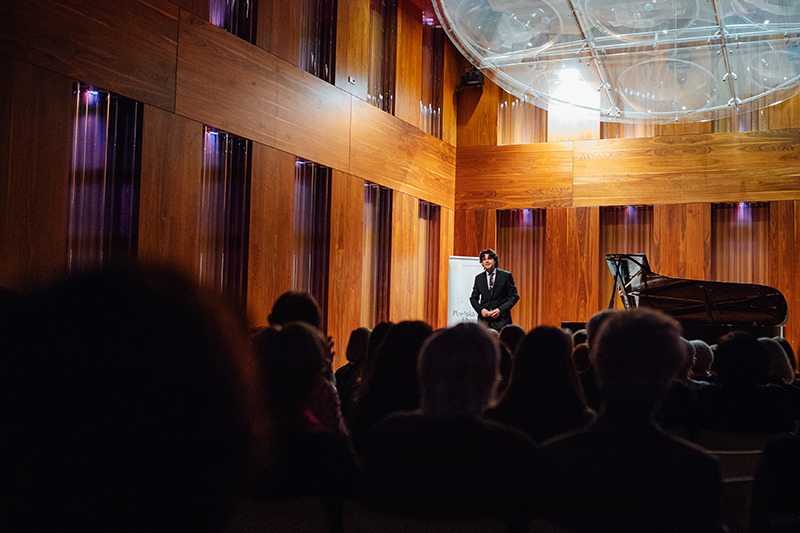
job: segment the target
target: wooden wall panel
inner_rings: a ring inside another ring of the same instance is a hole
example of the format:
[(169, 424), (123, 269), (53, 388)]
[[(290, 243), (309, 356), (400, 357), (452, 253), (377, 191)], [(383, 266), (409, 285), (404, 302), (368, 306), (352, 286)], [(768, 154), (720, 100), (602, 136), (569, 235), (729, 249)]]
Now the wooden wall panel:
[(797, 95), (771, 107), (762, 110), (766, 116), (766, 121), (768, 129), (773, 130), (795, 128), (800, 128), (800, 95)]
[(457, 122), (457, 87), (459, 86), (462, 72), (462, 66), (465, 60), (452, 43), (449, 38), (445, 38), (444, 49), (444, 62), (443, 85), (444, 89), (442, 115), (442, 139), (449, 144), (456, 146), (458, 133)]
[(800, 193), (800, 130), (708, 135), (686, 135), (667, 137), (576, 142), (574, 146), (573, 206), (740, 201), (765, 201), (796, 198)]
[(351, 124), (350, 173), (362, 178), (450, 209), (454, 209), (455, 179), (455, 148), (448, 144), (364, 102), (353, 99), (353, 114)]
[(471, 256), (478, 257), (480, 251), (488, 248), (497, 249), (497, 215), (496, 210), (457, 210), (454, 214), (454, 248), (453, 255), (460, 256)]
[(410, 0), (398, 0), (397, 17), (397, 50), (395, 92), (395, 104), (394, 115), (399, 118), (418, 128), (420, 127), (420, 108), (422, 85), (422, 10)]
[(560, 208), (546, 209), (545, 281), (543, 323), (559, 327), (562, 321), (586, 321), (599, 310), (599, 244), (600, 224), (598, 206), (589, 208)]
[(800, 338), (800, 298), (797, 294), (797, 268), (800, 257), (800, 240), (797, 235), (796, 228), (798, 214), (797, 209), (798, 201), (777, 201), (770, 202), (769, 217), (769, 272), (768, 285), (778, 289), (785, 297), (789, 306), (789, 318), (786, 325), (785, 337), (791, 341), (793, 348), (798, 346), (797, 342)]
[(668, 205), (656, 204), (653, 209), (653, 230), (652, 257), (648, 258), (653, 271), (666, 276), (702, 280), (710, 279), (711, 259), (711, 204), (674, 204)]
[(335, 80), (336, 86), (348, 92), (363, 101), (367, 99), (369, 55), (369, 34), (370, 4), (369, 0), (338, 0), (336, 59), (336, 71)]
[[(179, 4), (181, 8), (199, 17), (204, 20), (210, 20), (209, 13), (209, 0), (170, 0)], [(264, 0), (255, 0), (260, 4), (264, 3)], [(259, 10), (262, 8), (259, 4)]]
[(70, 147), (72, 140), (72, 81), (64, 76), (0, 55), (0, 70), (4, 73), (0, 82), (0, 214), (0, 286), (23, 290), (48, 278), (60, 275), (66, 271), (67, 250), (68, 198), (70, 171)]
[(275, 137), (275, 147), (326, 166), (347, 172), (349, 168), (350, 150), (351, 104), (352, 96), (323, 81), (318, 78), (283, 62), (277, 62), (277, 117)]
[(147, 105), (143, 117), (142, 152), (142, 166), (140, 198), (138, 258), (142, 261), (172, 264), (195, 280), (199, 280), (199, 230), (201, 183), (203, 151), (203, 128), (201, 124)]
[(489, 149), (485, 147), (460, 147), (457, 152), (456, 179), (456, 209), (512, 209), (538, 207), (568, 207), (572, 205), (572, 165), (573, 155), (572, 142), (500, 146)]
[(328, 310), (328, 323), (327, 332), (333, 338), (335, 353), (333, 367), (338, 368), (346, 363), (346, 349), (350, 333), (361, 325), (363, 244), (364, 236), (363, 217), (364, 195), (364, 181), (343, 173), (334, 171), (332, 175), (330, 237), (330, 264)]
[(256, 29), (257, 33), (256, 42), (257, 46), (298, 67), (300, 64), (301, 44), (303, 38), (304, 8), (306, 1), (264, 0), (256, 0), (258, 4), (257, 23)]
[(285, 263), (285, 259), (292, 250), (294, 236), (291, 231), (294, 208), (294, 186), (295, 156), (257, 143), (253, 143), (253, 169), (250, 188), (250, 243), (248, 249), (247, 280), (247, 312), (253, 326), (265, 326), (273, 305), (280, 295), (292, 288), (292, 273)]
[(453, 210), (442, 208), (440, 211), (440, 230), (439, 263), (439, 270), (438, 274), (439, 278), (438, 317), (438, 322), (430, 325), (435, 328), (446, 327), (447, 323), (448, 298), (449, 262), (449, 256), (454, 255), (454, 234), (455, 214)]
[(267, 325), (269, 314), (276, 299), (292, 287), (291, 270), (287, 264), (287, 258), (293, 247), (293, 227), (295, 159), (293, 155), (253, 142), (251, 187), (250, 222), (248, 266), (247, 307), (249, 317), (253, 326)]
[[(464, 87), (457, 91), (457, 146), (461, 147), (470, 146), (497, 146), (497, 116), (501, 89), (487, 78), (484, 87)], [(465, 60), (464, 65), (468, 65)]]
[(166, 0), (118, 0), (114, 2), (97, 2), (89, 0), (73, 0), (69, 2), (58, 2), (43, 0), (31, 0), (24, 2), (7, 1), (0, 3), (0, 52), (80, 81), (168, 110), (174, 110), (175, 76), (175, 61), (178, 27), (178, 6)]
[(393, 193), (392, 220), (390, 303), (389, 320), (396, 322), (407, 320), (424, 320), (424, 309), (419, 308), (420, 299), (416, 293), (418, 289), (417, 280), (418, 228), (418, 198), (396, 191)]
[(277, 108), (276, 65), (278, 61), (274, 56), (234, 36), (187, 12), (181, 11), (180, 44), (178, 49), (177, 88), (175, 96), (176, 113), (266, 145), (274, 146)]
[(684, 201), (710, 201), (714, 202), (739, 201), (764, 201), (800, 198), (800, 130), (779, 130), (775, 131), (732, 134), (707, 135), (695, 137), (679, 137), (684, 155), (683, 159)]
[(621, 139), (574, 142), (573, 206), (671, 203), (682, 203), (683, 197), (681, 176), (684, 146), (676, 145), (679, 139), (669, 137)]

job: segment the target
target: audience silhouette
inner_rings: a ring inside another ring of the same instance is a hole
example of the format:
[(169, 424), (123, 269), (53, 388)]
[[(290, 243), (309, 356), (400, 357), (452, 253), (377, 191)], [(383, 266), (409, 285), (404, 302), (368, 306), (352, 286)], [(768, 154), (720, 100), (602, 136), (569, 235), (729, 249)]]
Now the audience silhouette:
[(602, 410), (594, 423), (583, 429), (557, 437), (543, 445), (537, 465), (537, 485), (534, 500), (542, 517), (577, 531), (652, 532), (721, 531), (721, 482), (719, 468), (715, 459), (701, 450), (664, 432), (654, 421), (653, 412), (667, 391), (685, 356), (680, 327), (673, 319), (655, 311), (639, 309), (608, 315), (598, 331), (590, 331), (591, 358), (598, 375), (603, 401)]

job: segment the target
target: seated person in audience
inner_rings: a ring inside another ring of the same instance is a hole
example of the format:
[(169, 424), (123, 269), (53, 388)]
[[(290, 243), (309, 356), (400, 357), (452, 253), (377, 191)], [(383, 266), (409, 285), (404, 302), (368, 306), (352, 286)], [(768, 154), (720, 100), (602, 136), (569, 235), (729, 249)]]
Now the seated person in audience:
[(601, 404), (601, 399), (598, 387), (596, 374), (594, 366), (591, 364), (589, 356), (590, 342), (592, 337), (599, 329), (603, 322), (614, 314), (621, 311), (615, 310), (603, 310), (592, 316), (586, 326), (586, 335), (584, 343), (575, 346), (573, 352), (573, 356), (586, 400), (588, 406), (597, 412)]
[(705, 342), (698, 339), (690, 341), (694, 348), (695, 358), (690, 377), (693, 383), (692, 387), (696, 390), (708, 384), (716, 381), (716, 377), (711, 371), (714, 359), (714, 354), (710, 346)]
[(767, 383), (775, 385), (786, 390), (790, 399), (793, 409), (795, 421), (800, 421), (800, 388), (794, 387), (795, 376), (795, 372), (789, 357), (780, 343), (773, 338), (765, 337), (757, 339), (764, 347), (770, 359), (770, 366), (767, 377)]
[(542, 518), (577, 532), (698, 532), (721, 531), (721, 480), (717, 461), (699, 448), (667, 434), (654, 421), (653, 412), (667, 391), (685, 356), (679, 323), (666, 315), (647, 308), (613, 314), (605, 320), (599, 331), (590, 335), (592, 361), (597, 370), (603, 401), (603, 408), (594, 423), (583, 429), (557, 437), (543, 444), (539, 454), (534, 501)]
[[(333, 356), (330, 352), (332, 341), (328, 338), (330, 358), (329, 367), (321, 377), (315, 388), (312, 402), (308, 408), (321, 426), (325, 427), (328, 432), (335, 435), (348, 435), (349, 431), (342, 412), (340, 399), (333, 382), (334, 374), (330, 366)], [(290, 291), (281, 295), (276, 301), (268, 318), (270, 325), (279, 327), (292, 322), (302, 322), (310, 325), (321, 333), (322, 313), (319, 304), (311, 294), (297, 291)]]
[(755, 337), (746, 332), (736, 331), (725, 335), (719, 340), (714, 365), (719, 383), (698, 389), (697, 395), (702, 427), (713, 431), (731, 433), (776, 433), (794, 430), (794, 412), (788, 392), (779, 386), (767, 384), (769, 359), (765, 349)]
[(328, 344), (319, 331), (302, 322), (293, 322), (279, 328), (268, 328), (259, 332), (253, 340), (253, 349), (261, 363), (265, 404), (272, 422), (271, 456), (264, 476), (257, 492), (257, 498), (271, 501), (310, 498), (329, 500), (343, 499), (352, 494), (357, 473), (355, 457), (348, 439), (344, 436), (330, 433), (309, 408), (320, 380), (330, 367)]
[(752, 496), (750, 531), (754, 533), (793, 533), (800, 530), (800, 471), (800, 437), (793, 435), (778, 439), (767, 444), (764, 450), (761, 463), (756, 473)]
[[(797, 362), (796, 355), (792, 347), (790, 342), (784, 337), (777, 336), (773, 338), (783, 347), (786, 354), (790, 361), (793, 370), (797, 373)], [(795, 379), (795, 385), (797, 382)]]
[(340, 400), (342, 413), (346, 422), (350, 427), (352, 418), (353, 393), (355, 390), (359, 372), (367, 357), (368, 350), (371, 331), (369, 328), (361, 327), (352, 331), (347, 345), (346, 352), (347, 363), (335, 371), (336, 385)]
[(488, 417), (524, 431), (537, 443), (564, 432), (584, 426), (593, 419), (593, 412), (587, 407), (572, 356), (572, 336), (562, 329), (549, 326), (539, 326), (526, 335), (518, 350), (511, 382), (505, 395), (499, 404), (488, 412)]
[(363, 376), (355, 403), (352, 432), (353, 442), (357, 452), (360, 452), (366, 436), (374, 425), (393, 412), (412, 410), (419, 408), (419, 389), (417, 379), (417, 366), (419, 351), (425, 341), (432, 333), (431, 327), (422, 321), (405, 321), (391, 327), (369, 366), (370, 372)]
[(377, 425), (370, 434), (364, 456), (363, 500), (367, 505), (390, 513), (430, 518), (456, 518), (489, 517), (505, 519), (520, 511), (520, 505), (531, 476), (535, 445), (521, 432), (485, 419), (482, 414), (493, 397), (498, 378), (498, 343), (481, 325), (464, 323), (449, 329), (437, 331), (424, 346), (419, 357), (419, 381), (422, 406), (417, 411), (392, 414)]
[(1, 374), (4, 378), (3, 481), (9, 489), (2, 502), (7, 512), (0, 513), (0, 529), (7, 531), (221, 531), (228, 520), (231, 504), (248, 489), (248, 475), (257, 463), (252, 451), (264, 448), (257, 439), (266, 433), (265, 419), (257, 409), (257, 365), (247, 346), (244, 323), (209, 296), (201, 294), (190, 281), (175, 272), (140, 267), (74, 275), (30, 298), (25, 340), (15, 357), (5, 357)]
[(507, 346), (512, 357), (515, 357), (516, 351), (526, 334), (525, 330), (521, 326), (510, 324), (505, 326), (500, 330), (499, 337), (499, 342)]
[(576, 346), (583, 344), (587, 342), (588, 335), (586, 329), (579, 329), (573, 333), (573, 345)]
[(687, 355), (672, 382), (669, 390), (656, 412), (656, 420), (663, 427), (679, 434), (693, 441), (698, 440), (700, 427), (700, 418), (698, 413), (694, 382), (690, 378), (694, 364), (695, 348), (693, 344), (685, 339), (681, 339)]

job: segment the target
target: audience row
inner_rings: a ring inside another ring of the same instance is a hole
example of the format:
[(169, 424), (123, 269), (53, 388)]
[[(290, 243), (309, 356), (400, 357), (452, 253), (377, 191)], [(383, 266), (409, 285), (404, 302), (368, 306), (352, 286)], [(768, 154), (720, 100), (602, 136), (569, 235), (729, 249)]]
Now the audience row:
[[(331, 340), (322, 335), (320, 308), (307, 293), (287, 293), (276, 301), (267, 325), (247, 330), (246, 319), (173, 271), (142, 268), (79, 274), (32, 295), (1, 294), (0, 341), (3, 351), (5, 510), (0, 515), (6, 530), (235, 530), (237, 502), (317, 499), (324, 502), (332, 532), (341, 529), (342, 502), (350, 500), (384, 513), (428, 519), (491, 518), (506, 522), (510, 531), (525, 531), (529, 520), (543, 520), (571, 531), (725, 531), (721, 510), (722, 482), (717, 459), (690, 441), (706, 430), (746, 433), (792, 433), (800, 416), (800, 397), (790, 345), (734, 331), (714, 345), (681, 339), (681, 327), (674, 319), (653, 310), (601, 311), (577, 334), (545, 325), (529, 331), (510, 325), (498, 334), (468, 322), (436, 331), (423, 322), (409, 321), (353, 330), (346, 348), (348, 364), (332, 372)], [(780, 466), (800, 464), (797, 436), (788, 436), (768, 449), (754, 495), (753, 530), (771, 531), (769, 524), (793, 513), (800, 483)]]

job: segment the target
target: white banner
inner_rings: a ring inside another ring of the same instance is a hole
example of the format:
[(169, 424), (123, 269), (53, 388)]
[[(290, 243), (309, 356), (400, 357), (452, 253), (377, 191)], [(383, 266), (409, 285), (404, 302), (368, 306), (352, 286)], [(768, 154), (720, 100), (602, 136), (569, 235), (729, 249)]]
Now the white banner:
[(477, 314), (472, 307), (469, 301), (474, 282), (475, 276), (484, 271), (478, 257), (449, 256), (448, 313), (447, 326), (450, 327), (462, 322), (477, 322)]

